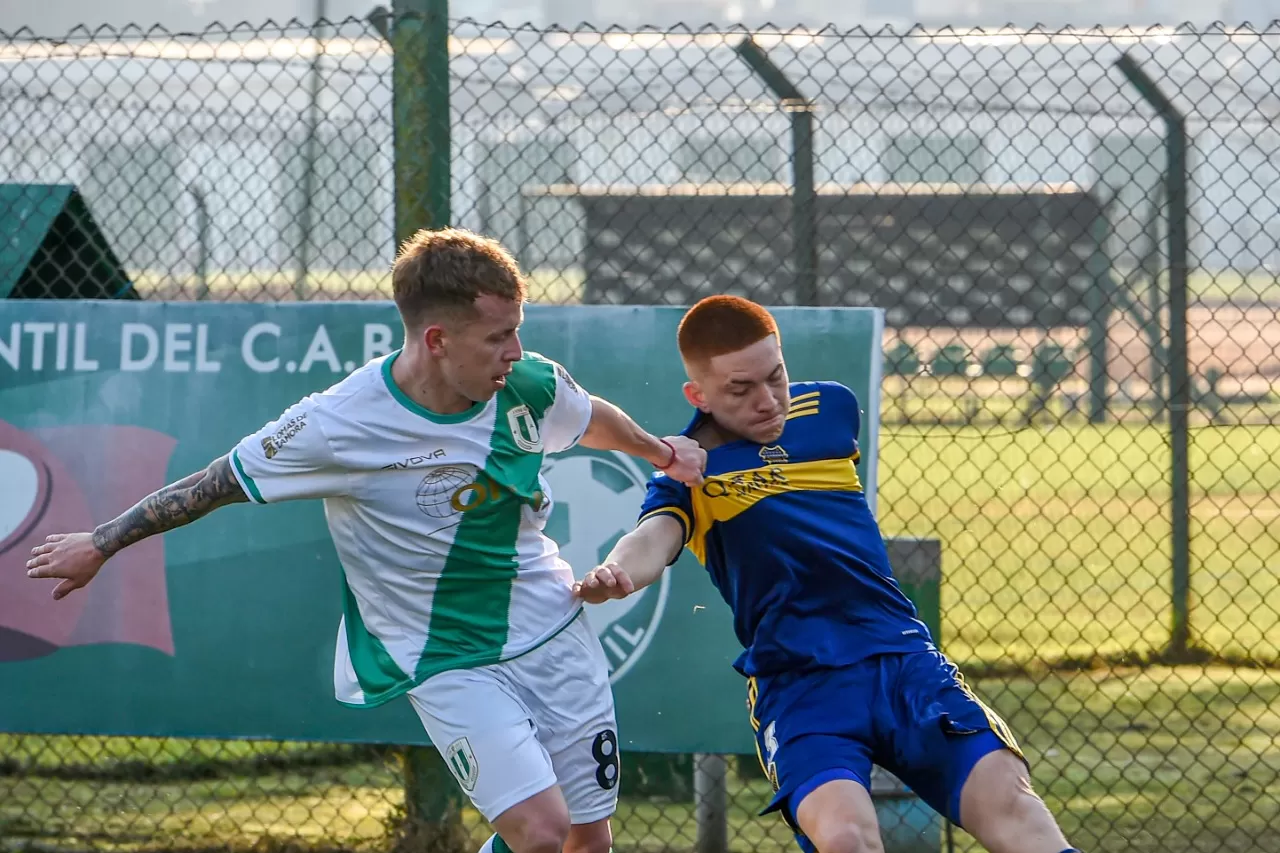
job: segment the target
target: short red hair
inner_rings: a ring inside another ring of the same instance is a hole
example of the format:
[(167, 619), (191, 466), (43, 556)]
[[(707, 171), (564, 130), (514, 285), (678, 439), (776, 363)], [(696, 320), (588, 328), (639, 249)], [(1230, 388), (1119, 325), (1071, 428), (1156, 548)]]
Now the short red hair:
[(741, 297), (729, 295), (718, 295), (703, 298), (685, 313), (678, 327), (678, 346), (682, 359), (688, 364), (704, 364), (718, 356), (742, 350), (772, 335), (780, 336), (775, 320), (768, 310), (756, 303)]

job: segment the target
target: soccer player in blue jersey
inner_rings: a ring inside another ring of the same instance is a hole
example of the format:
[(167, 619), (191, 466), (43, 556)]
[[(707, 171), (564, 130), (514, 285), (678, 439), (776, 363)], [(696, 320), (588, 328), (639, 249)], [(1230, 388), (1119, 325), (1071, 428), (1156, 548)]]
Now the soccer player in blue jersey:
[(991, 853), (1067, 853), (1072, 850), (1043, 801), (1033, 792), (1025, 759), (1006, 724), (967, 688), (953, 664), (941, 654), (891, 572), (884, 543), (857, 476), (859, 409), (854, 393), (837, 382), (789, 382), (775, 321), (763, 307), (737, 297), (715, 296), (695, 304), (679, 325), (678, 346), (687, 371), (686, 397), (696, 411), (684, 432), (708, 451), (704, 483), (694, 489), (661, 475), (651, 480), (638, 523), (574, 589), (588, 603), (623, 597), (656, 581), (686, 547), (703, 563), (733, 613), (735, 632), (744, 650), (733, 666), (745, 677), (750, 717), (760, 758), (776, 792), (764, 813), (779, 810), (805, 851), (824, 853), (875, 853), (883, 849), (869, 788), (873, 762), (899, 777), (935, 810), (969, 832)]

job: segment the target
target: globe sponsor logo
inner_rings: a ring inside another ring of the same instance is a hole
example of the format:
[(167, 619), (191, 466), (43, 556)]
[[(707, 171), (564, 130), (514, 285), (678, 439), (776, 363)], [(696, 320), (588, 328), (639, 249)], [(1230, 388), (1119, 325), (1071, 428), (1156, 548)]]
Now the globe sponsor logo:
[[(454, 466), (442, 466), (433, 469), (420, 481), (415, 497), (419, 509), (430, 518), (442, 520), (456, 520), (456, 515), (468, 513), (504, 495), (515, 495), (511, 490), (487, 474), (472, 467)], [(540, 489), (533, 493), (530, 505), (536, 512), (541, 509), (546, 501), (546, 494)]]
[(441, 466), (430, 471), (421, 481), (416, 492), (416, 499), (419, 509), (430, 518), (439, 519), (448, 519), (457, 513), (470, 509), (480, 498), (473, 493), (462, 494), (474, 484), (472, 474), (465, 469), (457, 466)]

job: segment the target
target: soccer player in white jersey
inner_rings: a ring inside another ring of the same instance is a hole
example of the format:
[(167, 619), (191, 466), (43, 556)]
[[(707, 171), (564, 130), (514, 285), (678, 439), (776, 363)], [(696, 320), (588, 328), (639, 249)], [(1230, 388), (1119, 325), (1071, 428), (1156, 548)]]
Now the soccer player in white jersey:
[(339, 702), (367, 708), (407, 694), (430, 738), (476, 807), (496, 829), (482, 853), (606, 853), (611, 845), (610, 819), (617, 803), (618, 741), (606, 659), (573, 588), (573, 573), (543, 529), (555, 500), (540, 473), (544, 455), (581, 445), (628, 453), (691, 485), (699, 485), (706, 454), (687, 437), (654, 438), (615, 406), (581, 389), (560, 365), (522, 349), (519, 336), (526, 285), (515, 261), (497, 242), (457, 229), (420, 232), (400, 249), (393, 272), (394, 298), (406, 331), (402, 349), (370, 362), (330, 388), (302, 399), (204, 469), (161, 489), (93, 532), (51, 535), (31, 553), (29, 577), (63, 579), (52, 592), (56, 600), (89, 583), (109, 558), (132, 543), (194, 521), (224, 504), (321, 498), (345, 580), (344, 611), (338, 631), (333, 679)]

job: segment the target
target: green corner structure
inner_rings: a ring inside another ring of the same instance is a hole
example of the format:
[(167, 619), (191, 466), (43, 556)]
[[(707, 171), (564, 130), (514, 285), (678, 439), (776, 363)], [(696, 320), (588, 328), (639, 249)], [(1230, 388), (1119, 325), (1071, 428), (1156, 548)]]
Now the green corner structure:
[[(875, 805), (885, 853), (937, 853), (942, 847), (944, 820), (898, 779), (876, 768), (872, 775), (872, 795)], [(942, 647), (940, 593), (941, 569), (941, 541), (936, 539), (901, 536), (885, 536), (885, 543), (894, 574), (904, 592), (916, 606), (919, 617), (927, 626), (936, 644)]]
[(93, 218), (85, 201), (75, 186), (67, 184), (30, 184), (0, 183), (0, 298), (23, 299), (108, 299), (137, 298), (131, 282)]

